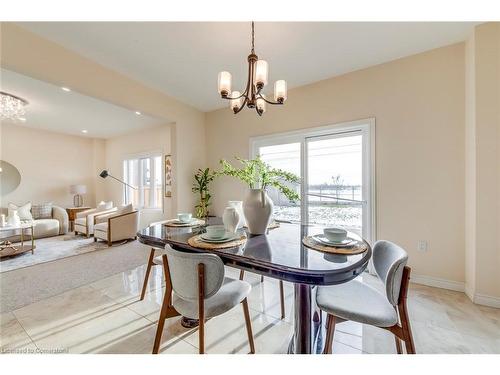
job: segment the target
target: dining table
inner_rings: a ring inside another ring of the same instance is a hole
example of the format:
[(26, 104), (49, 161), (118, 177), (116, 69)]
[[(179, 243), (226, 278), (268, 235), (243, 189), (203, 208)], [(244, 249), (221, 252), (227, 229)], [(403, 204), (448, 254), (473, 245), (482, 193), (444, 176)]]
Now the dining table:
[[(188, 239), (204, 232), (206, 225), (221, 224), (221, 218), (209, 218), (207, 224), (196, 227), (171, 227), (158, 222), (137, 232), (139, 241), (152, 247), (162, 249), (167, 245), (179, 251), (211, 253), (218, 255), (227, 266), (292, 283), (294, 287), (293, 332), (288, 348), (288, 353), (306, 354), (322, 352), (324, 341), (324, 319), (315, 302), (315, 293), (318, 286), (342, 284), (348, 282), (361, 274), (367, 267), (372, 251), (367, 241), (359, 237), (359, 240), (366, 243), (366, 251), (360, 254), (348, 255), (327, 253), (311, 249), (302, 244), (303, 237), (322, 233), (324, 227), (317, 225), (280, 222), (277, 228), (268, 230), (266, 234), (258, 235), (249, 234), (244, 227), (238, 230), (246, 233), (247, 239), (244, 244), (233, 248), (217, 249), (203, 249), (189, 245)], [(153, 353), (158, 350), (165, 318), (179, 315), (172, 306), (162, 306)], [(166, 285), (165, 296), (172, 292), (171, 285)]]

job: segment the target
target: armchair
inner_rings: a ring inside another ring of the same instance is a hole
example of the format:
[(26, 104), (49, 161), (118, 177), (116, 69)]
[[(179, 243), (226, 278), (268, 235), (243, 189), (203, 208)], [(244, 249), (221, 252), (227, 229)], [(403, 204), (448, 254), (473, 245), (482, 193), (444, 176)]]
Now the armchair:
[(74, 226), (75, 236), (79, 233), (83, 234), (89, 237), (94, 233), (94, 225), (96, 222), (97, 217), (118, 211), (116, 207), (111, 207), (113, 208), (103, 210), (98, 208), (86, 210), (76, 214), (76, 218), (74, 222)]
[(131, 239), (136, 239), (139, 221), (139, 213), (138, 211), (126, 206), (122, 210), (104, 215), (100, 215), (96, 217), (96, 223), (94, 226), (94, 241), (101, 240), (107, 241), (108, 246), (111, 246), (113, 242)]

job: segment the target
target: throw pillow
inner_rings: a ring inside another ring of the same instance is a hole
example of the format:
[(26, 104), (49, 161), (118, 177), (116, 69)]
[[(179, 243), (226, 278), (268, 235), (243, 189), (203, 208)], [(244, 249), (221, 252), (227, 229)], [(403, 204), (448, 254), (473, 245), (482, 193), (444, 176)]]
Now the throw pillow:
[(17, 210), (19, 216), (22, 221), (32, 221), (33, 219), (31, 212), (31, 206), (32, 206), (31, 202), (28, 202), (21, 206), (18, 206), (12, 203), (8, 203), (8, 214), (10, 218), (12, 211)]
[(108, 210), (113, 208), (113, 202), (111, 201), (108, 202), (102, 201), (97, 205), (97, 210), (100, 211)]
[(130, 204), (122, 206), (119, 211), (119, 214), (124, 214), (129, 213), (133, 211), (133, 206), (130, 202)]
[(32, 214), (34, 219), (51, 219), (52, 217), (52, 202), (48, 202), (50, 203), (46, 203), (32, 206)]

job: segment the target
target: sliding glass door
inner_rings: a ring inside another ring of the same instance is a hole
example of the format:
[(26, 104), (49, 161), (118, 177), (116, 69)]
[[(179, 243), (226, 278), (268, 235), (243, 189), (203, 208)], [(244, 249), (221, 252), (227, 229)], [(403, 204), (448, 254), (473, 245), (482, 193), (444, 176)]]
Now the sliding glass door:
[(259, 155), (267, 163), (274, 167), (295, 173), (301, 177), (301, 184), (293, 187), (301, 196), (301, 202), (290, 202), (276, 190), (268, 191), (275, 205), (275, 218), (278, 220), (320, 225), (341, 226), (360, 235), (369, 240), (374, 240), (374, 179), (373, 175), (374, 155), (373, 142), (374, 120), (365, 120), (290, 133), (254, 138), (251, 142), (251, 151), (252, 157)]

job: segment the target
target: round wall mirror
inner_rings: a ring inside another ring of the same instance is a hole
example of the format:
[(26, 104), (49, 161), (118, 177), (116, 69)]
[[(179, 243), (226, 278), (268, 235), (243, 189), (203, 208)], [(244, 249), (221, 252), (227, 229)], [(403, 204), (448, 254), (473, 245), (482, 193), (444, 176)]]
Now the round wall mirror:
[(21, 181), (21, 175), (17, 168), (13, 165), (5, 161), (0, 160), (0, 195), (5, 195), (15, 190), (19, 185)]

